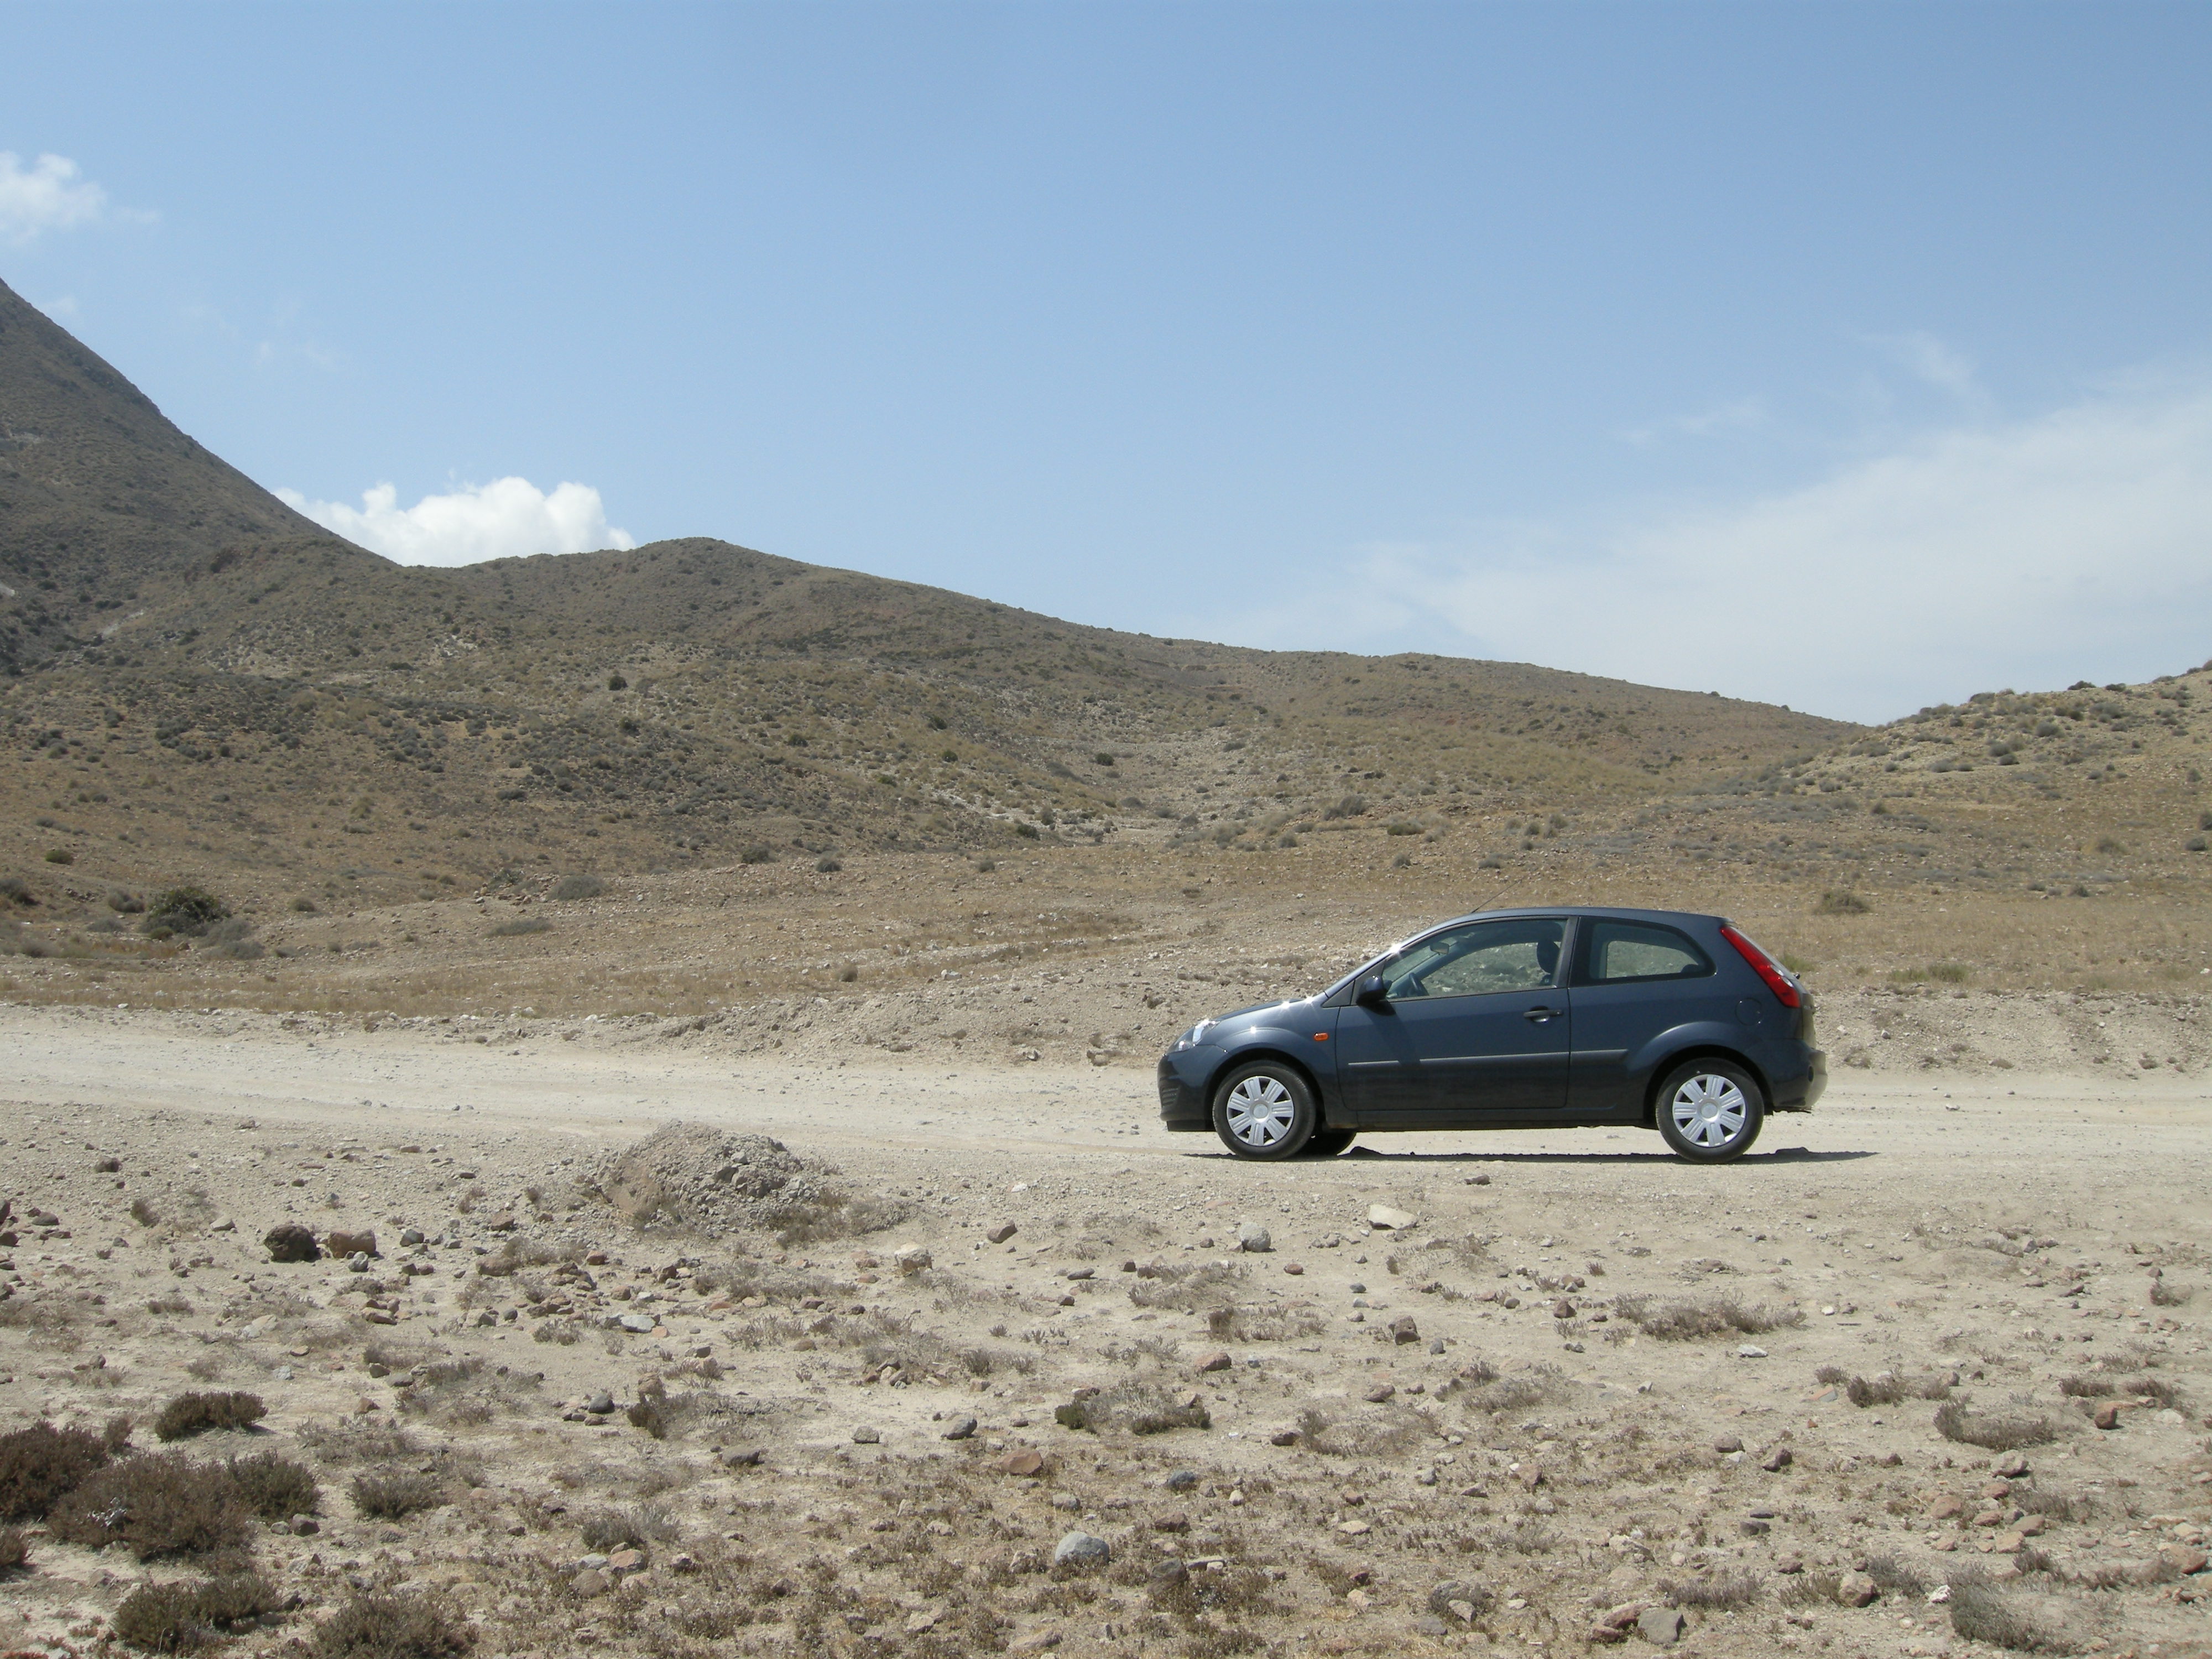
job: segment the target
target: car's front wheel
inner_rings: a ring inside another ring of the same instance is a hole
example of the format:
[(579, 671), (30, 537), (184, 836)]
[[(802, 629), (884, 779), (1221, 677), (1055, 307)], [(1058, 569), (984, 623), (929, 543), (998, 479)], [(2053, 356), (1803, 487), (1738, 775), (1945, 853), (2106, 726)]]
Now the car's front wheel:
[(1656, 1102), (1657, 1127), (1671, 1148), (1683, 1158), (1703, 1163), (1721, 1163), (1741, 1156), (1758, 1138), (1765, 1114), (1764, 1091), (1747, 1069), (1732, 1061), (1705, 1056), (1676, 1067), (1661, 1084)]
[(1320, 1129), (1309, 1139), (1304, 1153), (1309, 1157), (1328, 1158), (1338, 1156), (1348, 1149), (1356, 1139), (1356, 1131)]
[(1239, 1158), (1272, 1161), (1291, 1158), (1304, 1152), (1315, 1135), (1319, 1116), (1311, 1089), (1301, 1073), (1283, 1062), (1263, 1060), (1242, 1065), (1230, 1072), (1216, 1090), (1212, 1110), (1213, 1127), (1223, 1143)]

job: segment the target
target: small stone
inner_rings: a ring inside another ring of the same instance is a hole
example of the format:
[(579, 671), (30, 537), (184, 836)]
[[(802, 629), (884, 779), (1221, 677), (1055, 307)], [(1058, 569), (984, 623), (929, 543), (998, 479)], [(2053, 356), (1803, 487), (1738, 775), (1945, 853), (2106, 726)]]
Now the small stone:
[(2095, 1412), (2093, 1420), (2095, 1427), (2102, 1431), (2113, 1431), (2120, 1428), (2122, 1407), (2117, 1403), (2109, 1403), (2101, 1407)]
[(379, 1255), (376, 1236), (372, 1229), (356, 1231), (332, 1231), (323, 1240), (323, 1249), (333, 1258), (348, 1258), (358, 1254), (374, 1258)]
[(231, 1232), (235, 1231), (237, 1224), (234, 1219), (227, 1216), (220, 1217), (211, 1224), (210, 1231), (216, 1232)]
[(1747, 1536), (1764, 1536), (1771, 1530), (1771, 1523), (1770, 1520), (1760, 1518), (1747, 1518), (1740, 1522), (1741, 1530)]
[(1303, 1276), (1304, 1270), (1303, 1265), (1297, 1262), (1289, 1262), (1283, 1265), (1283, 1271), (1287, 1276)]
[(1685, 1617), (1680, 1610), (1669, 1607), (1647, 1607), (1637, 1619), (1636, 1628), (1644, 1639), (1656, 1645), (1671, 1647), (1680, 1640), (1685, 1626)]
[(908, 1635), (917, 1635), (927, 1632), (935, 1626), (941, 1616), (941, 1610), (934, 1607), (925, 1607), (908, 1615), (902, 1626), (904, 1632)]
[(1061, 1538), (1054, 1547), (1053, 1559), (1054, 1565), (1103, 1565), (1111, 1559), (1111, 1547), (1106, 1540), (1082, 1531), (1071, 1531)]
[(1376, 1202), (1370, 1206), (1367, 1214), (1368, 1224), (1372, 1227), (1380, 1230), (1401, 1231), (1415, 1226), (1419, 1218), (1410, 1212)]
[(1285, 1429), (1274, 1431), (1269, 1437), (1269, 1444), (1279, 1447), (1287, 1447), (1297, 1444), (1300, 1437), (1297, 1431), (1294, 1429)]
[(2204, 1572), (2208, 1565), (2207, 1551), (2194, 1546), (2176, 1544), (2164, 1547), (2159, 1552), (2160, 1559), (2184, 1577)]
[(612, 1552), (608, 1557), (606, 1565), (611, 1571), (625, 1572), (636, 1571), (645, 1565), (645, 1556), (641, 1551), (632, 1547)]
[(1929, 1502), (1928, 1512), (1930, 1519), (1938, 1521), (1956, 1519), (1964, 1514), (1966, 1506), (1963, 1498), (1954, 1493), (1938, 1493)]
[(1346, 1536), (1357, 1536), (1366, 1534), (1370, 1529), (1370, 1523), (1363, 1520), (1352, 1519), (1338, 1523), (1337, 1531)]
[(1771, 1473), (1778, 1473), (1790, 1467), (1794, 1461), (1794, 1455), (1790, 1448), (1784, 1447), (1778, 1449), (1760, 1463), (1761, 1468)]
[(1389, 1322), (1389, 1330), (1394, 1342), (1398, 1345), (1412, 1344), (1419, 1341), (1419, 1333), (1417, 1322), (1412, 1315), (1399, 1315)]
[(1017, 1224), (1012, 1222), (1005, 1222), (986, 1231), (985, 1238), (992, 1244), (1000, 1244), (1007, 1242), (1016, 1235), (1018, 1230)]
[(1202, 1357), (1198, 1362), (1195, 1368), (1199, 1373), (1208, 1373), (1229, 1370), (1232, 1364), (1231, 1358), (1226, 1352), (1218, 1351)]
[(1367, 1403), (1378, 1404), (1383, 1403), (1394, 1397), (1396, 1392), (1395, 1385), (1388, 1382), (1381, 1382), (1367, 1389), (1363, 1397)]
[(1561, 1297), (1553, 1304), (1551, 1310), (1553, 1316), (1557, 1320), (1565, 1320), (1573, 1318), (1577, 1311), (1576, 1305), (1570, 1298)]
[(1767, 1351), (1755, 1345), (1750, 1344), (1741, 1344), (1737, 1350), (1738, 1357), (1747, 1358), (1765, 1358), (1769, 1357)]
[(2023, 1455), (2014, 1453), (1999, 1461), (1993, 1470), (1996, 1475), (2008, 1480), (2018, 1480), (2030, 1474), (2030, 1464)]
[(762, 1463), (763, 1453), (760, 1448), (740, 1449), (733, 1449), (722, 1452), (720, 1461), (725, 1467), (733, 1468), (757, 1467)]
[(1009, 1475), (1024, 1478), (1034, 1478), (1041, 1474), (1044, 1468), (1044, 1459), (1042, 1454), (1034, 1449), (1023, 1449), (1010, 1453), (1000, 1461), (999, 1467), (1001, 1472)]
[(604, 1415), (612, 1413), (615, 1408), (615, 1403), (611, 1395), (604, 1390), (592, 1395), (586, 1403), (584, 1409), (588, 1413), (597, 1415)]
[(1151, 1523), (1154, 1531), (1176, 1534), (1185, 1533), (1190, 1528), (1188, 1516), (1182, 1511), (1170, 1511), (1155, 1517)]
[(950, 1441), (959, 1441), (969, 1438), (976, 1432), (978, 1423), (975, 1416), (963, 1414), (954, 1419), (943, 1431), (941, 1438)]
[(617, 1322), (621, 1329), (633, 1334), (649, 1334), (656, 1328), (657, 1322), (653, 1316), (632, 1313), (620, 1316)]
[(289, 1522), (289, 1530), (293, 1534), (301, 1536), (312, 1536), (320, 1533), (319, 1522), (315, 1516), (303, 1513), (292, 1516)]
[(921, 1245), (908, 1245), (894, 1249), (891, 1261), (899, 1273), (903, 1275), (915, 1273), (932, 1267), (933, 1260), (931, 1251)]
[[(1028, 1632), (1012, 1641), (1006, 1649), (1009, 1654), (1018, 1656), (1043, 1652), (1058, 1646), (1061, 1638), (1060, 1631), (1046, 1628)], [(1035, 1057), (1034, 1051), (1030, 1051), (1031, 1057)]]
[(1862, 1572), (1845, 1572), (1838, 1581), (1835, 1595), (1843, 1605), (1856, 1607), (1868, 1606), (1879, 1597), (1879, 1588), (1871, 1577)]
[(854, 1443), (861, 1444), (879, 1444), (882, 1437), (879, 1431), (873, 1426), (861, 1425), (853, 1429), (851, 1437)]
[(1778, 1575), (1793, 1576), (1802, 1573), (1804, 1570), (1804, 1563), (1801, 1555), (1792, 1553), (1778, 1558), (1774, 1564), (1774, 1570)]
[(586, 1567), (577, 1572), (570, 1581), (570, 1588), (580, 1596), (594, 1597), (605, 1594), (611, 1586), (611, 1580), (605, 1571), (597, 1567)]
[(1095, 1277), (1095, 1269), (1086, 1267), (1067, 1269), (1063, 1276), (1067, 1279), (1073, 1281), (1081, 1281), (1091, 1279)]
[(1190, 1490), (1199, 1484), (1200, 1477), (1195, 1471), (1184, 1469), (1173, 1472), (1164, 1480), (1163, 1486), (1168, 1490), (1179, 1492)]
[(419, 1245), (424, 1243), (425, 1236), (420, 1229), (409, 1227), (403, 1230), (399, 1237), (401, 1244), (407, 1246)]
[(1239, 1224), (1237, 1237), (1239, 1249), (1251, 1253), (1267, 1253), (1273, 1249), (1271, 1236), (1267, 1229), (1255, 1223), (1247, 1222)]

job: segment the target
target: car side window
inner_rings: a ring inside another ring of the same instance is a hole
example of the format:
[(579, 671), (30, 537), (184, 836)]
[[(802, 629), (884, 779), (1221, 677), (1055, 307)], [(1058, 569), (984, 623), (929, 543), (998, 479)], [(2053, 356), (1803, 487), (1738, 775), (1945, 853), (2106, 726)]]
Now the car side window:
[(1534, 919), (1471, 924), (1436, 934), (1414, 945), (1382, 969), (1392, 1000), (1489, 994), (1543, 988), (1554, 983), (1565, 924), (1555, 919)]
[(1606, 983), (1707, 976), (1714, 972), (1712, 962), (1691, 939), (1670, 928), (1601, 919), (1591, 923), (1587, 969), (1589, 983)]

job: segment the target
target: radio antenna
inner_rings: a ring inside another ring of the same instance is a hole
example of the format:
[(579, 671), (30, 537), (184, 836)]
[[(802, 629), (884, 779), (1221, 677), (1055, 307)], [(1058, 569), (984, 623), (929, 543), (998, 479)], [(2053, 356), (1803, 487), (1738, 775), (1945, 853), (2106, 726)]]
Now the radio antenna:
[(1511, 884), (1510, 881), (1502, 884), (1483, 902), (1475, 908), (1475, 914), (1486, 912), (1496, 908), (1495, 902), (1498, 897), (1509, 891)]

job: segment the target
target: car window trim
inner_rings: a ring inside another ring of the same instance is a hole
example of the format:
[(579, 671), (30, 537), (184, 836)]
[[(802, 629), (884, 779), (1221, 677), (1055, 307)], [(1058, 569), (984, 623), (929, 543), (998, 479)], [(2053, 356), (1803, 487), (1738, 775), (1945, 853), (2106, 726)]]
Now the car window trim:
[(1537, 985), (1492, 991), (1457, 992), (1406, 999), (1406, 1002), (1436, 1003), (1478, 997), (1525, 995), (1565, 989), (1563, 977), (1572, 960), (1578, 917), (1537, 915), (1509, 917), (1473, 918), (1445, 924), (1407, 942), (1355, 976), (1355, 982), (1379, 968), (1383, 963), (1406, 956), (1431, 939), (1461, 927), (1504, 926), (1523, 921), (1553, 921), (1561, 925), (1562, 937), (1558, 964), (1547, 981)]
[[(1595, 988), (1613, 986), (1677, 983), (1716, 976), (1718, 970), (1713, 957), (1684, 931), (1668, 924), (1618, 917), (1581, 917), (1573, 962), (1572, 985), (1580, 988)], [(1590, 957), (1598, 924), (1611, 921), (1621, 926), (1669, 934), (1682, 942), (1704, 965), (1701, 972), (1694, 975), (1670, 974), (1599, 979), (1594, 974)]]

